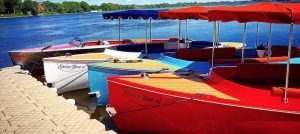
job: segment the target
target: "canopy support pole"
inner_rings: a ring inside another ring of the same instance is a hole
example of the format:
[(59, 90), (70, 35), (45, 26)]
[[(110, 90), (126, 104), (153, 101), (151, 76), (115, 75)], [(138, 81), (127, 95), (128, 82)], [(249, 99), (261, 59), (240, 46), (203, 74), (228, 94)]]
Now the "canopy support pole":
[(259, 27), (259, 23), (257, 21), (256, 26), (256, 41), (255, 48), (257, 48), (258, 44), (258, 37)]
[(213, 36), (213, 43), (212, 54), (212, 58), (211, 63), (212, 69), (214, 66), (214, 56), (216, 41), (216, 22), (214, 22), (214, 26), (212, 27), (214, 27)]
[(293, 39), (293, 35), (294, 25), (293, 22), (290, 26), (290, 36), (289, 41), (288, 54), (288, 58), (286, 72), (286, 77), (285, 86), (285, 90), (284, 95), (283, 102), (286, 103), (288, 102), (287, 93), (288, 93), (289, 79), (290, 64), (291, 52), (292, 45)]
[(267, 55), (268, 53), (267, 59), (267, 63), (269, 63), (270, 57), (270, 52), (271, 54), (270, 49), (271, 42), (272, 32), (272, 23), (270, 23), (269, 28), (269, 34), (267, 48)]
[(145, 41), (146, 39), (145, 44), (145, 58), (148, 58), (148, 20), (145, 20), (146, 23), (145, 28)]
[(186, 18), (186, 22), (185, 35), (185, 47), (186, 49), (188, 45), (187, 41), (189, 40), (187, 40), (188, 36), (188, 20)]
[(217, 43), (215, 44), (219, 43), (220, 39), (219, 40), (220, 34), (220, 22), (218, 22), (217, 25), (218, 30), (217, 33)]
[(119, 16), (118, 21), (118, 34), (119, 38), (118, 36), (119, 46), (121, 43), (121, 37), (120, 30), (121, 32), (120, 24), (120, 20), (121, 18)]
[(243, 65), (244, 61), (244, 52), (246, 41), (246, 35), (247, 23), (244, 23), (244, 28), (243, 41), (242, 54), (242, 58), (241, 62)]
[(178, 34), (178, 42), (177, 46), (178, 44), (177, 48), (179, 51), (180, 47), (180, 43), (181, 33), (181, 20), (179, 20)]
[(150, 43), (152, 43), (152, 21), (151, 17), (149, 21), (150, 25)]

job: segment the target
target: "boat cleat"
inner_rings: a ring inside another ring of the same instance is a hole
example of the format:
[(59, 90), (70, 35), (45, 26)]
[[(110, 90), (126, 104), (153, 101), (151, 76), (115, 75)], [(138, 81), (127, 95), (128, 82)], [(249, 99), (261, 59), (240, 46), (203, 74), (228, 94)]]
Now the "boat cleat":
[(88, 93), (90, 96), (95, 95), (98, 99), (100, 96), (100, 92), (98, 91), (94, 92), (90, 92)]
[(117, 113), (114, 107), (107, 106), (106, 110), (110, 117), (111, 117), (117, 114)]
[(147, 73), (141, 73), (140, 76), (142, 79), (148, 79), (149, 78), (149, 74)]

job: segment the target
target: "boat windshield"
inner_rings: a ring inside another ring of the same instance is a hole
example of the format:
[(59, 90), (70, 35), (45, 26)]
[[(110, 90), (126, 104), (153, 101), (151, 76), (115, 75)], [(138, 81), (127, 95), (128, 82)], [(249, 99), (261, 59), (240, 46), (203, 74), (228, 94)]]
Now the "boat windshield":
[(75, 38), (71, 40), (69, 44), (72, 45), (79, 47), (83, 46), (82, 45), (82, 42), (80, 38), (76, 37)]

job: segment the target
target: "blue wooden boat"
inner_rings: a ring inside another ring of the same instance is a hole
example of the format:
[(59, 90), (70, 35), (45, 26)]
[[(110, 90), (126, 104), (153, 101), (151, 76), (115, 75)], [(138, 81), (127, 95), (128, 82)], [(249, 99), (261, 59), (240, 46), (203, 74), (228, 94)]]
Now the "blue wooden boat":
[(210, 64), (206, 62), (198, 62), (186, 61), (178, 59), (172, 59), (171, 57), (163, 56), (163, 54), (159, 60), (138, 60), (127, 63), (123, 62), (119, 63), (113, 63), (109, 62), (103, 63), (92, 63), (88, 64), (88, 76), (90, 89), (90, 93), (99, 93), (97, 104), (100, 105), (104, 105), (108, 104), (108, 92), (107, 77), (112, 76), (130, 75), (134, 75), (144, 73), (154, 73), (177, 72), (187, 72), (193, 70), (193, 71), (204, 72), (202, 73), (208, 72), (210, 68)]

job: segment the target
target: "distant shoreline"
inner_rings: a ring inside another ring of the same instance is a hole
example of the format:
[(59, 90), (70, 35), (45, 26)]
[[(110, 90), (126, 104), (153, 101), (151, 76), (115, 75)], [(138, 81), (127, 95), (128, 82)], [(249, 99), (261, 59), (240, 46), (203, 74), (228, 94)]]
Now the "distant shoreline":
[(0, 19), (15, 18), (19, 18), (28, 17), (34, 17), (32, 16), (27, 15), (13, 16), (9, 16), (5, 15), (7, 16), (2, 16), (2, 13), (0, 16)]
[[(119, 10), (113, 10), (109, 11), (105, 11), (91, 12), (92, 11), (88, 12), (84, 12), (70, 13), (64, 13), (52, 12), (48, 12), (40, 13), (37, 15), (23, 15), (19, 14), (21, 15), (7, 14), (0, 14), (0, 19), (15, 18), (31, 17), (48, 16), (60, 15), (73, 14), (78, 14), (93, 13), (106, 12), (121, 11)], [(203, 6), (211, 6), (218, 5), (222, 4), (223, 5), (235, 3), (236, 2), (224, 1), (220, 2), (208, 3), (203, 3), (202, 7)], [(251, 3), (254, 1), (248, 0), (250, 1), (245, 0), (247, 1), (239, 1), (239, 3)], [(164, 9), (167, 8), (175, 8), (171, 6), (172, 7), (163, 7)], [(157, 8), (149, 8), (152, 9), (159, 9)], [(184, 6), (182, 7), (186, 7), (188, 6)], [(146, 8), (144, 9), (149, 9), (147, 8)], [(138, 8), (137, 10), (139, 10)]]
[(21, 16), (23, 15), (17, 16), (1, 16), (0, 14), (0, 19), (4, 19), (15, 18), (20, 18), (31, 17), (35, 17), (50, 16), (60, 15), (75, 14), (79, 14), (94, 13), (100, 13), (98, 12), (79, 12), (77, 13), (58, 13), (50, 14), (36, 15), (25, 15)]

